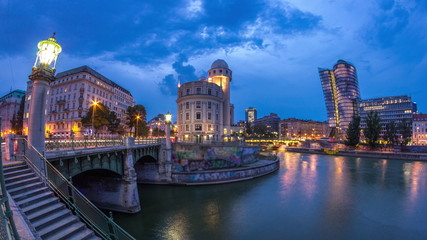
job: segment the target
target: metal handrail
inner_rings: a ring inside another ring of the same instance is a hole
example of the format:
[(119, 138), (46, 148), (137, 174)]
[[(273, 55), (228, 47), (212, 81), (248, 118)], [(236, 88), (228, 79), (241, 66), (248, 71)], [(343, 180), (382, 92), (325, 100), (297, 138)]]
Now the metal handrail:
[(78, 149), (95, 148), (102, 147), (119, 146), (123, 145), (123, 138), (89, 138), (85, 137), (81, 138), (57, 138), (53, 137), (45, 140), (46, 147), (46, 151), (72, 150)]
[(29, 150), (33, 153), (31, 156), (38, 157), (42, 160), (42, 164), (45, 168), (45, 171), (42, 170), (33, 163), (26, 155), (30, 155), (25, 153), (24, 158), (30, 167), (42, 178), (43, 182), (55, 192), (73, 213), (77, 216), (91, 229), (100, 237), (103, 239), (112, 240), (119, 240), (123, 239), (136, 240), (131, 235), (114, 222), (112, 216), (108, 217), (89, 200), (76, 188), (36, 149), (25, 139), (24, 140), (27, 144)]

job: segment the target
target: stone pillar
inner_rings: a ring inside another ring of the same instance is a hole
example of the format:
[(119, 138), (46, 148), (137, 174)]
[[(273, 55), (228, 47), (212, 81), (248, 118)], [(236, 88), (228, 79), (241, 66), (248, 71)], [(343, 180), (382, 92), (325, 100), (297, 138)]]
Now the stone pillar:
[[(133, 150), (127, 147), (125, 154), (126, 159), (124, 159), (124, 174), (122, 178), (121, 189), (120, 187), (121, 193), (118, 193), (123, 197), (121, 204), (125, 212), (135, 213), (141, 210), (140, 202), (138, 193), (137, 180), (137, 176), (136, 172), (134, 168), (134, 161), (132, 151)], [(128, 147), (134, 144), (134, 138), (125, 138), (125, 146)]]
[[(45, 115), (46, 117), (45, 109), (47, 98), (47, 93), (50, 88), (49, 83), (54, 80), (54, 71), (50, 71), (44, 68), (40, 68), (34, 67), (32, 73), (29, 77), (33, 82), (32, 90), (29, 109), (28, 130), (28, 140), (29, 144), (33, 146), (38, 151), (43, 155), (45, 151)], [(31, 153), (32, 150), (30, 150), (30, 159), (40, 170), (45, 170), (44, 163), (36, 153)]]
[(172, 145), (170, 139), (170, 126), (171, 125), (167, 124), (166, 133), (166, 137), (165, 141), (161, 142), (160, 156), (158, 157), (159, 165), (159, 176), (161, 181), (167, 182), (171, 182), (172, 170)]

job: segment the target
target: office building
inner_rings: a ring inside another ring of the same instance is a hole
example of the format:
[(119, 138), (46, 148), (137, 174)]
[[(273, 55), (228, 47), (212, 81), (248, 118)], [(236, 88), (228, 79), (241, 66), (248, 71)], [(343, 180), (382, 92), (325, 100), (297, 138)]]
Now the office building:
[(413, 115), (417, 113), (417, 107), (416, 103), (412, 101), (411, 97), (406, 95), (400, 96), (394, 96), (377, 98), (360, 100), (359, 107), (359, 115), (361, 118), (360, 127), (362, 129), (366, 127), (366, 119), (369, 112), (373, 111), (377, 112), (381, 120), (382, 129), (381, 132), (381, 136), (383, 136), (385, 132), (386, 124), (387, 124), (393, 121), (397, 126), (404, 118), (408, 123), (413, 120)]
[(427, 145), (427, 114), (414, 114), (413, 116), (412, 129), (412, 144), (415, 145)]
[[(49, 84), (51, 88), (47, 96), (46, 117), (46, 136), (63, 137), (70, 137), (72, 133), (76, 137), (89, 135), (93, 131), (90, 126), (83, 126), (81, 120), (87, 113), (89, 109), (95, 101), (101, 103), (112, 111), (115, 112), (123, 127), (126, 128), (126, 111), (129, 106), (134, 106), (135, 102), (131, 93), (116, 83), (87, 66), (82, 66), (77, 68), (62, 72), (57, 74), (55, 80)], [(24, 120), (24, 125), (29, 115), (29, 101), (31, 101), (32, 82), (28, 81)], [(97, 132), (99, 136), (109, 136), (110, 134), (105, 128)], [(102, 109), (95, 109), (95, 115), (97, 110), (99, 111)]]
[(257, 109), (252, 107), (249, 107), (249, 108), (245, 110), (245, 119), (246, 123), (250, 124), (254, 121), (257, 120)]
[(219, 59), (214, 61), (208, 73), (208, 77), (196, 81), (188, 82), (178, 86), (178, 90), (177, 109), (178, 109), (177, 120), (178, 137), (179, 141), (198, 142), (206, 142), (227, 140), (231, 133), (231, 128), (234, 118), (234, 107), (230, 102), (230, 83), (232, 80), (232, 72), (228, 65), (224, 60)]
[(327, 69), (319, 68), (319, 73), (325, 100), (329, 126), (331, 129), (331, 136), (342, 138), (345, 134), (346, 130), (354, 115), (357, 115), (358, 107), (358, 102), (360, 98), (360, 94), (356, 69), (352, 64), (342, 60), (338, 60), (338, 62), (334, 65), (333, 69)]
[(280, 118), (277, 114), (273, 113), (269, 113), (271, 114), (260, 118), (253, 121), (251, 126), (260, 125), (265, 125), (267, 128), (267, 132), (270, 133), (278, 133), (279, 131), (279, 126)]
[(14, 117), (14, 115), (16, 119), (22, 99), (25, 95), (25, 91), (19, 90), (15, 90), (1, 97), (0, 98), (0, 106), (1, 128), (1, 136), (5, 135), (3, 134), (16, 133), (12, 131), (12, 126), (11, 121)]

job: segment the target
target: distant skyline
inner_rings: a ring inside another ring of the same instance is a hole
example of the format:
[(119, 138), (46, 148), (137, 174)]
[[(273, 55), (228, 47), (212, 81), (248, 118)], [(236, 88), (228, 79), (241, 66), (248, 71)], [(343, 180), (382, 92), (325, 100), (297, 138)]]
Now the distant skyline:
[(257, 107), (259, 118), (273, 112), (278, 114), (282, 119), (292, 117), (323, 121), (327, 120), (324, 100), (317, 68), (331, 68), (340, 58), (356, 66), (362, 99), (398, 95), (410, 95), (417, 104), (419, 112), (427, 112), (427, 49), (427, 4), (423, 1), (383, 0), (362, 2), (354, 0), (335, 0), (279, 1), (275, 0), (227, 1), (218, 0), (148, 1), (82, 1), (62, 2), (42, 1), (21, 3), (7, 0), (0, 0), (0, 44), (1, 96), (14, 89), (26, 90), (26, 83), (35, 59), (38, 41), (48, 38), (54, 32), (63, 49), (58, 61), (57, 72), (87, 65), (132, 92), (137, 103), (147, 106), (148, 120), (160, 113), (176, 112), (176, 86), (178, 79), (182, 82), (193, 81), (206, 74), (212, 62), (218, 59), (224, 59), (233, 71), (233, 80), (231, 84), (231, 101), (235, 106), (235, 121), (245, 120), (245, 108)]

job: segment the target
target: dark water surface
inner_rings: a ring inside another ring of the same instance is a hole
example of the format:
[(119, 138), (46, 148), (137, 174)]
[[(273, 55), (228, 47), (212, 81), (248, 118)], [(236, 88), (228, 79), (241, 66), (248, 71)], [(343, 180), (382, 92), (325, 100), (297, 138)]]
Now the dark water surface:
[(207, 186), (190, 187), (176, 186), (139, 185), (139, 191), (142, 208), (140, 213), (132, 215), (115, 213), (115, 220), (125, 229), (138, 239), (171, 239), (182, 240), (225, 239), (397, 239), (427, 239), (427, 162), (413, 162), (394, 160), (327, 156), (293, 153), (279, 153), (281, 160), (281, 167), (279, 171), (261, 178), (237, 183)]

